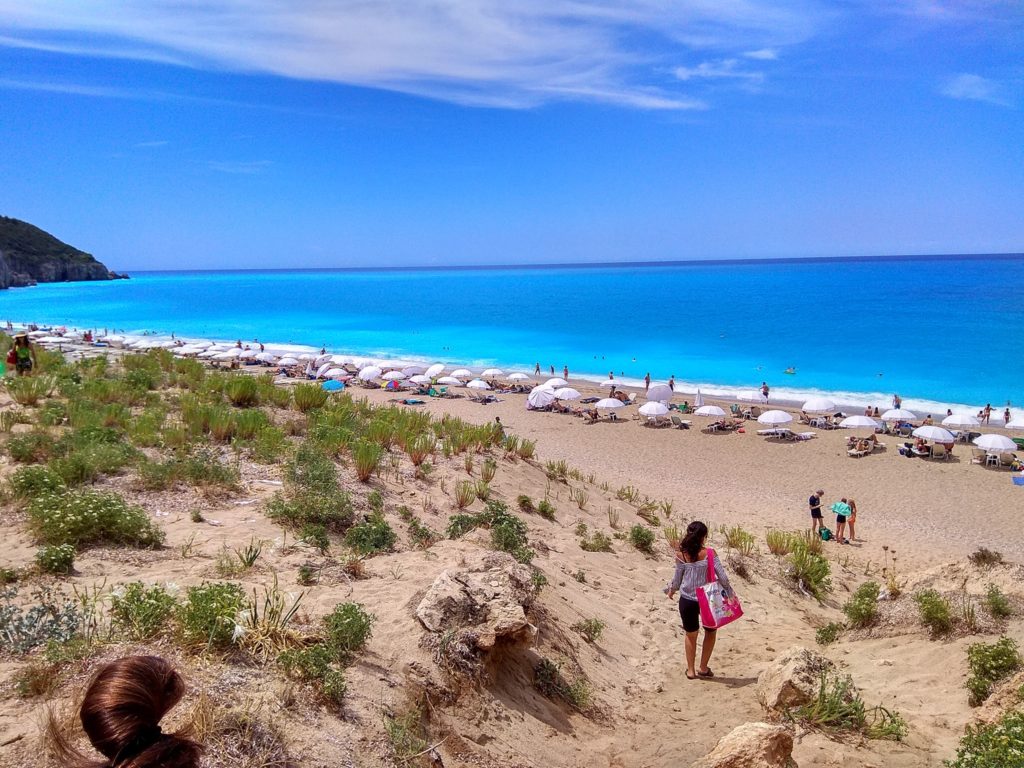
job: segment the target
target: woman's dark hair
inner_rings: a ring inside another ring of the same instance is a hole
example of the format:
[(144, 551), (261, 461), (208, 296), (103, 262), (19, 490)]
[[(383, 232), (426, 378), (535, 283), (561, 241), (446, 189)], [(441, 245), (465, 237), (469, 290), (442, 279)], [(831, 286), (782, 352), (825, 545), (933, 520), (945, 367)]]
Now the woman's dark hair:
[(686, 533), (680, 542), (679, 548), (681, 552), (685, 553), (689, 562), (696, 562), (708, 534), (708, 528), (703, 522), (697, 521), (693, 521), (688, 525)]
[(163, 734), (158, 723), (167, 712), (177, 704), (184, 692), (184, 684), (180, 676), (166, 660), (153, 656), (130, 656), (111, 662), (98, 671), (87, 688), (79, 713), (83, 729), (93, 747), (106, 758), (99, 760), (84, 755), (72, 745), (51, 716), (48, 723), (48, 736), (59, 764), (65, 768), (197, 768), (202, 750), (201, 746), (177, 733)]

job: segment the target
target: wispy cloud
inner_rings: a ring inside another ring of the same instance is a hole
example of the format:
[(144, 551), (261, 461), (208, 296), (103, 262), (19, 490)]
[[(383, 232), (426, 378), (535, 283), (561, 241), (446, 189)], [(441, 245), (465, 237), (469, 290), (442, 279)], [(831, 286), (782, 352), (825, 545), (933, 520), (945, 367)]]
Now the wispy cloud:
[(32, 0), (0, 0), (0, 43), (67, 53), (171, 61), (197, 67), (261, 73), (387, 89), (467, 104), (523, 108), (551, 100), (584, 99), (644, 109), (700, 109), (707, 105), (686, 92), (678, 79), (665, 78), (666, 68), (681, 58), (695, 59), (701, 51), (731, 52), (749, 50), (748, 58), (768, 60), (777, 46), (796, 43), (813, 35), (822, 17), (821, 0), (521, 0), (406, 0), (402, 3), (339, 0), (329, 3), (296, 3), (291, 0), (208, 0), (204, 3), (154, 2), (150, 0)]
[(1007, 107), (1012, 106), (1012, 102), (1004, 92), (1003, 87), (997, 82), (975, 74), (963, 73), (952, 78), (943, 85), (940, 91), (943, 95), (956, 99), (979, 101), (995, 105)]
[(697, 79), (734, 79), (752, 82), (760, 82), (764, 80), (764, 72), (747, 70), (743, 69), (738, 59), (724, 59), (720, 60), (703, 62), (694, 67), (678, 67), (674, 69), (675, 76), (682, 81)]
[(743, 54), (746, 58), (765, 61), (773, 61), (778, 59), (778, 50), (771, 48), (762, 48), (760, 49), (748, 51)]
[(252, 175), (261, 173), (268, 169), (273, 163), (268, 160), (259, 160), (255, 161), (208, 161), (208, 167), (212, 170), (229, 174)]
[(157, 148), (166, 146), (170, 143), (165, 140), (155, 140), (153, 141), (147, 141), (135, 143), (133, 146), (135, 148)]

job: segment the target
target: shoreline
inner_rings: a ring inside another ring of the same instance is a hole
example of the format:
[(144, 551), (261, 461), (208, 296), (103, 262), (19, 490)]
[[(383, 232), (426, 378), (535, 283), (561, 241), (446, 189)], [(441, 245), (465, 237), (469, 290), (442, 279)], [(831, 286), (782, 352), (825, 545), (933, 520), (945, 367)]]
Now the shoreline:
[[(809, 387), (804, 389), (770, 384), (769, 406), (799, 410), (802, 404), (811, 398), (826, 397), (836, 402), (836, 410), (859, 414), (869, 406), (885, 411), (891, 406), (892, 393), (872, 392), (856, 392)], [(327, 350), (326, 354), (350, 359), (355, 365), (387, 364), (430, 364), (441, 361), (448, 369), (460, 367), (484, 369), (491, 367), (500, 367), (507, 373), (522, 372), (538, 384), (551, 377), (549, 370), (535, 376), (533, 365), (492, 359), (454, 360), (417, 353), (395, 352), (387, 354), (370, 354), (347, 351)], [(692, 402), (698, 392), (705, 398), (721, 401), (764, 406), (755, 381), (748, 388), (705, 381), (676, 380), (674, 390), (678, 399)], [(143, 342), (159, 345), (174, 342), (190, 343), (209, 342), (219, 345), (234, 346), (236, 340), (171, 335), (143, 330), (116, 332), (112, 329), (108, 336), (122, 336), (127, 344)], [(902, 407), (923, 417), (929, 415), (940, 417), (949, 409), (954, 413), (974, 415), (983, 406), (903, 396)], [(319, 355), (319, 350), (312, 345), (263, 341), (266, 350), (279, 356), (308, 354)], [(607, 376), (590, 372), (575, 372), (570, 370), (569, 383), (577, 382), (590, 388), (601, 389), (595, 385), (607, 381)], [(615, 379), (623, 389), (644, 390), (644, 380), (630, 377), (620, 377)], [(73, 332), (80, 332), (76, 327), (47, 325), (49, 329), (64, 328)], [(999, 413), (1007, 404), (995, 403), (992, 411)], [(67, 344), (85, 345), (80, 339), (69, 338)], [(29, 323), (12, 322), (16, 328), (27, 328)], [(251, 345), (259, 342), (243, 340), (243, 344)], [(652, 383), (668, 383), (653, 378)], [(561, 371), (556, 369), (554, 376), (561, 376)]]

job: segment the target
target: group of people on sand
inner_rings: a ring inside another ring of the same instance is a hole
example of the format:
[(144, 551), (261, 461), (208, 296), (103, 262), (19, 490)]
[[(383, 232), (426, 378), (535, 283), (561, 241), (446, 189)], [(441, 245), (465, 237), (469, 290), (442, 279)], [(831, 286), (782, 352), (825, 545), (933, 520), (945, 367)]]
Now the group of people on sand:
[[(830, 510), (836, 517), (836, 531), (833, 539), (839, 544), (850, 544), (851, 539), (856, 541), (855, 529), (857, 517), (857, 507), (855, 499), (842, 497), (831, 505)], [(826, 540), (833, 538), (821, 532), (826, 529), (824, 525), (824, 517), (822, 509), (824, 494), (824, 490), (819, 489), (810, 495), (808, 502), (811, 516), (811, 531), (813, 535), (817, 535)], [(845, 536), (848, 528), (849, 537)]]

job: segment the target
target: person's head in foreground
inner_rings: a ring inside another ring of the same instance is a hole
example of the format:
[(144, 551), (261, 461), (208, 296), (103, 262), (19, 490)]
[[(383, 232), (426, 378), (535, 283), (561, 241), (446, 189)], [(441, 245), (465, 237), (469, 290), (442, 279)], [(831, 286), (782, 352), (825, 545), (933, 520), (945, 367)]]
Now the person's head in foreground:
[(704, 547), (704, 543), (708, 534), (708, 528), (702, 521), (692, 521), (688, 526), (686, 533), (680, 542), (679, 548), (681, 552), (685, 553), (690, 562), (697, 562), (700, 552)]
[(48, 723), (49, 736), (59, 764), (65, 768), (197, 768), (202, 750), (200, 745), (176, 733), (163, 733), (159, 724), (164, 715), (178, 703), (184, 692), (184, 681), (168, 662), (156, 656), (131, 656), (114, 661), (99, 670), (88, 686), (79, 713), (83, 729), (92, 745), (105, 759), (98, 759), (82, 754), (70, 742), (52, 716)]

